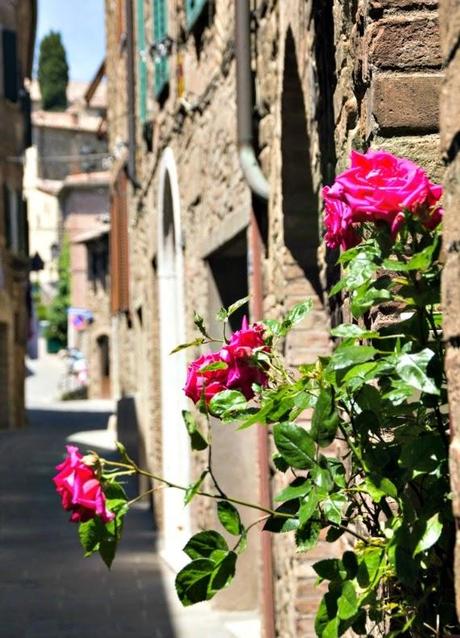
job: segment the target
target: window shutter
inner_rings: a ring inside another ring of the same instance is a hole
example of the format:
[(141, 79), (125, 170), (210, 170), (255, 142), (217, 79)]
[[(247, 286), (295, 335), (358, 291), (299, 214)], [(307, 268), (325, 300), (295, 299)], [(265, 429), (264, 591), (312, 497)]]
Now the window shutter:
[(139, 116), (141, 123), (145, 123), (147, 112), (146, 94), (147, 88), (147, 70), (145, 58), (145, 50), (146, 46), (145, 35), (144, 10), (144, 0), (137, 0), (137, 43), (138, 65), (138, 88), (139, 110)]
[(202, 12), (203, 9), (208, 0), (185, 0), (186, 16), (187, 28), (190, 29), (196, 21)]
[[(167, 7), (166, 0), (154, 0), (154, 26), (154, 31), (153, 35), (154, 39), (154, 43), (158, 43), (164, 40), (167, 35)], [(156, 55), (155, 58), (154, 87), (155, 97), (158, 98), (163, 91), (169, 80), (169, 66), (167, 57), (165, 56)]]
[(17, 39), (16, 32), (2, 28), (1, 33), (2, 67), (3, 81), (3, 94), (6, 99), (16, 103), (18, 99), (18, 73), (17, 50)]

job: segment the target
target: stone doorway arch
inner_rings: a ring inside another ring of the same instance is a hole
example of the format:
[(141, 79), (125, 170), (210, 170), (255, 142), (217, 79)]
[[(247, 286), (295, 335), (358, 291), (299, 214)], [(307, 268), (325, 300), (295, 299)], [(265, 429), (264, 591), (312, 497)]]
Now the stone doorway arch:
[[(161, 407), (162, 473), (165, 478), (179, 484), (188, 485), (190, 481), (190, 453), (188, 436), (182, 420), (181, 412), (186, 406), (186, 400), (182, 389), (185, 383), (186, 369), (185, 354), (180, 352), (170, 356), (171, 350), (185, 339), (184, 274), (181, 235), (180, 200), (176, 165), (172, 149), (168, 148), (163, 153), (159, 169), (159, 175), (157, 243), (157, 264), (160, 350), (161, 394)], [(184, 507), (183, 493), (178, 490), (165, 489), (163, 493), (163, 515), (161, 553), (165, 560), (175, 569), (179, 569), (185, 562), (186, 557), (181, 550), (189, 538), (191, 527), (188, 509)]]

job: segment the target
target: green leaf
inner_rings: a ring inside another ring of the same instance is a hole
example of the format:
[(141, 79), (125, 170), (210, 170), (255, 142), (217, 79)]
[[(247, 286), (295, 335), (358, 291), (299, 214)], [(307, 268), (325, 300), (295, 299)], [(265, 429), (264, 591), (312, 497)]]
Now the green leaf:
[(318, 398), (313, 415), (310, 435), (313, 439), (321, 447), (326, 447), (332, 443), (336, 435), (337, 429), (339, 422), (339, 416), (335, 410), (334, 395), (334, 389), (331, 387), (327, 389), (322, 389)]
[(247, 304), (249, 300), (249, 296), (240, 299), (235, 302), (226, 309), (222, 308), (217, 314), (217, 319), (221, 321), (226, 321), (228, 318), (230, 316), (240, 308), (246, 304)]
[(198, 480), (190, 485), (185, 492), (184, 497), (184, 504), (187, 505), (190, 503), (200, 489), (203, 482), (208, 473), (208, 470), (203, 471)]
[(322, 580), (342, 580), (346, 578), (346, 571), (342, 563), (339, 559), (326, 559), (319, 561), (312, 565), (314, 570)]
[(100, 541), (99, 548), (99, 552), (104, 562), (108, 568), (110, 568), (115, 556), (117, 547), (117, 540), (116, 536), (110, 537), (109, 536)]
[(312, 487), (311, 483), (308, 479), (304, 479), (300, 477), (298, 477), (287, 487), (282, 490), (279, 494), (275, 496), (274, 501), (279, 502), (290, 500), (301, 497), (309, 493)]
[(399, 459), (399, 464), (405, 468), (409, 468), (413, 471), (422, 472), (432, 472), (438, 469), (441, 463), (445, 462), (446, 458), (446, 450), (441, 435), (427, 433), (412, 439), (403, 445)]
[(203, 317), (198, 314), (195, 311), (194, 316), (194, 323), (195, 325), (203, 336), (207, 339), (211, 339), (207, 333), (205, 326)]
[(86, 553), (87, 556), (97, 551), (100, 542), (106, 533), (105, 526), (99, 517), (96, 517), (88, 521), (79, 524), (79, 536), (81, 544)]
[(227, 369), (228, 368), (228, 364), (223, 361), (215, 361), (215, 362), (205, 365), (199, 368), (199, 373), (209, 372), (217, 370)]
[(337, 607), (337, 603), (338, 593), (335, 591), (329, 591), (323, 596), (315, 618), (315, 631), (317, 636), (323, 637), (326, 630), (331, 631), (327, 626), (336, 621), (335, 636), (338, 636), (338, 628)]
[(312, 300), (309, 299), (296, 305), (289, 311), (281, 322), (273, 320), (267, 320), (265, 323), (274, 336), (285, 337), (292, 327), (304, 319), (307, 314), (312, 310)]
[(398, 492), (396, 487), (389, 479), (373, 474), (369, 474), (359, 487), (361, 491), (364, 491), (369, 494), (374, 502), (379, 503), (383, 497), (388, 496), (393, 498), (397, 498)]
[(221, 550), (228, 551), (228, 547), (227, 543), (221, 534), (213, 530), (210, 530), (197, 533), (188, 541), (183, 550), (192, 560), (200, 558), (209, 558), (215, 550)]
[(427, 375), (427, 367), (434, 356), (434, 352), (428, 348), (417, 353), (411, 354), (405, 353), (400, 355), (396, 363), (395, 369), (400, 378), (408, 384), (419, 390), (430, 394), (439, 395), (440, 391), (433, 382)]
[(243, 528), (238, 510), (230, 503), (226, 501), (218, 501), (217, 506), (217, 511), (219, 520), (222, 525), (230, 534), (239, 535), (243, 532)]
[(344, 506), (347, 502), (347, 498), (342, 494), (338, 493), (330, 494), (327, 499), (322, 501), (321, 506), (323, 513), (327, 520), (332, 522), (336, 524), (340, 524), (342, 519), (342, 511)]
[(417, 544), (413, 553), (413, 556), (425, 551), (434, 545), (438, 540), (442, 532), (443, 526), (439, 519), (439, 513), (434, 514), (428, 521), (423, 521), (424, 532)]
[(373, 256), (365, 252), (359, 252), (349, 264), (342, 279), (331, 289), (330, 296), (332, 296), (344, 289), (350, 290), (354, 290), (367, 283), (375, 273), (378, 267), (374, 261)]
[(335, 337), (344, 338), (354, 338), (365, 339), (376, 338), (380, 335), (378, 332), (365, 329), (362, 328), (356, 324), (342, 324), (332, 329), (331, 330), (331, 335)]
[(299, 526), (299, 520), (296, 516), (299, 506), (299, 499), (294, 499), (290, 501), (287, 501), (275, 510), (275, 512), (289, 515), (288, 517), (284, 517), (272, 515), (267, 520), (263, 528), (264, 531), (269, 531), (273, 533), (284, 533), (296, 530)]
[(190, 438), (192, 450), (196, 450), (200, 451), (205, 449), (208, 447), (208, 443), (198, 428), (198, 424), (190, 411), (182, 410), (182, 414), (185, 425)]
[(339, 618), (335, 618), (328, 622), (323, 631), (320, 638), (338, 638), (339, 634)]
[(174, 354), (185, 349), (202, 345), (207, 342), (207, 339), (203, 338), (198, 338), (193, 341), (186, 343), (181, 344), (175, 347), (170, 353), (170, 355)]
[(275, 445), (285, 460), (289, 463), (291, 467), (299, 469), (307, 469), (312, 467), (315, 463), (315, 444), (313, 440), (306, 431), (306, 430), (292, 423), (287, 422), (279, 424), (273, 427)]
[(383, 549), (379, 547), (371, 547), (364, 549), (360, 557), (357, 577), (358, 583), (361, 588), (366, 588), (370, 585), (372, 586), (382, 564)]
[(189, 606), (196, 603), (207, 600), (213, 595), (208, 590), (215, 568), (215, 562), (209, 559), (197, 559), (185, 566), (177, 575), (175, 581), (175, 585), (178, 596), (183, 606)]
[(391, 298), (391, 292), (385, 288), (380, 289), (374, 286), (369, 288), (365, 287), (356, 291), (352, 297), (351, 310), (354, 317), (358, 318), (362, 316), (373, 306), (380, 302), (390, 300)]
[(301, 505), (298, 512), (299, 521), (301, 526), (305, 524), (313, 515), (319, 513), (318, 504), (322, 496), (324, 496), (324, 492), (319, 488), (315, 485), (311, 490), (309, 494), (301, 501)]
[(209, 594), (208, 598), (211, 598), (218, 591), (228, 586), (234, 577), (237, 558), (237, 553), (230, 551), (217, 563), (212, 575), (209, 587)]
[(243, 409), (247, 406), (247, 401), (244, 395), (240, 392), (236, 390), (225, 390), (219, 393), (218, 393), (212, 397), (209, 403), (209, 409), (212, 414), (218, 417), (225, 417), (225, 413), (229, 413), (236, 410), (237, 411)]
[(337, 370), (349, 367), (350, 366), (366, 362), (373, 359), (377, 351), (373, 346), (353, 345), (351, 346), (339, 346), (332, 355), (330, 362), (328, 367), (332, 370)]
[(287, 463), (280, 453), (277, 452), (273, 454), (272, 459), (273, 463), (278, 471), (285, 473), (289, 468), (290, 467), (288, 463)]
[(354, 585), (352, 581), (345, 581), (342, 587), (341, 594), (338, 600), (338, 615), (340, 619), (346, 620), (352, 618), (358, 610), (358, 601)]
[(308, 551), (314, 547), (318, 542), (321, 529), (321, 524), (319, 520), (311, 519), (296, 531), (295, 536), (296, 545), (298, 551)]

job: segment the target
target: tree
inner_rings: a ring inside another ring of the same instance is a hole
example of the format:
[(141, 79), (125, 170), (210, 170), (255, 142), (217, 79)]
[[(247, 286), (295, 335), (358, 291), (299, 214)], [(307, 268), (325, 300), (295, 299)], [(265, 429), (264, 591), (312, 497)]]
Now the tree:
[(67, 97), (66, 93), (68, 80), (68, 67), (65, 49), (62, 43), (60, 33), (51, 31), (43, 38), (40, 45), (39, 59), (38, 78), (41, 94), (43, 108), (46, 110), (64, 110), (67, 106)]
[(46, 330), (46, 338), (51, 339), (55, 339), (60, 342), (61, 346), (65, 347), (67, 340), (67, 313), (70, 302), (70, 259), (69, 242), (66, 237), (63, 242), (59, 258), (58, 266), (59, 278), (57, 293), (49, 308), (48, 315), (49, 323)]

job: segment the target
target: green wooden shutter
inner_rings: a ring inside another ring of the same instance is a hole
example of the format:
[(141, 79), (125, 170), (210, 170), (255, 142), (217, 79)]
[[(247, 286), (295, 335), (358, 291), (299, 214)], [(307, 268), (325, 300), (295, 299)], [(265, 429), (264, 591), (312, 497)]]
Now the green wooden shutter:
[[(167, 35), (167, 4), (166, 0), (154, 0), (154, 43), (158, 43), (164, 40)], [(169, 81), (169, 66), (167, 57), (156, 55), (154, 65), (155, 70), (154, 77), (154, 86), (155, 96), (158, 98)]]
[(204, 7), (208, 0), (185, 0), (186, 12), (187, 28), (190, 29), (196, 21), (200, 15)]
[(147, 114), (147, 71), (145, 55), (146, 42), (145, 35), (144, 12), (144, 0), (137, 0), (137, 43), (138, 65), (138, 89), (139, 111), (139, 116), (141, 123), (145, 122)]

